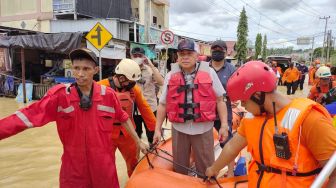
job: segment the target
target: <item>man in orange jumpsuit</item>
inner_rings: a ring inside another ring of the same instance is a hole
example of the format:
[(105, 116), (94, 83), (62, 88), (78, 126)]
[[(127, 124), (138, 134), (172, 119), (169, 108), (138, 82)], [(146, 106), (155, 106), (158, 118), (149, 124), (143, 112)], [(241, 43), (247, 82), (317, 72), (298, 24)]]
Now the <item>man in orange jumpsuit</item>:
[(135, 140), (136, 144), (142, 152), (146, 152), (147, 146), (139, 139), (127, 114), (121, 107), (116, 95), (112, 89), (99, 85), (93, 81), (93, 76), (99, 71), (97, 58), (93, 51), (84, 48), (75, 50), (70, 53), (70, 58), (72, 62), (72, 68), (76, 83), (70, 85), (60, 84), (50, 89), (42, 99), (25, 108), (19, 110), (14, 114), (0, 120), (0, 139), (3, 139), (30, 128), (40, 127), (45, 125), (50, 122), (56, 121), (58, 133), (64, 149), (60, 174), (60, 188), (72, 188), (76, 187), (87, 188), (119, 188), (118, 179), (115, 164), (114, 150), (112, 137), (113, 125), (115, 121), (121, 122), (129, 135)]
[[(126, 111), (132, 121), (132, 123), (135, 127), (133, 116), (134, 106), (134, 102), (140, 111), (143, 118), (149, 130), (154, 131), (156, 122), (155, 116), (147, 102), (143, 96), (140, 87), (136, 85), (136, 81), (141, 78), (141, 71), (139, 65), (134, 61), (130, 59), (123, 59), (117, 66), (115, 70), (115, 75), (111, 78), (102, 80), (97, 83), (110, 87), (115, 90), (118, 99), (124, 111)], [(126, 162), (128, 173), (130, 177), (138, 161), (139, 156), (139, 152), (134, 141), (123, 127), (122, 127), (120, 122), (114, 122), (114, 127), (112, 132), (113, 144), (115, 147), (115, 149), (119, 149), (123, 157)]]
[[(251, 154), (253, 159), (249, 166), (248, 181), (248, 187), (255, 188), (288, 187), (292, 188), (301, 187), (310, 187), (316, 176), (335, 152), (336, 148), (336, 129), (332, 124), (331, 118), (327, 111), (319, 104), (311, 100), (304, 98), (290, 99), (276, 90), (276, 77), (268, 66), (261, 62), (248, 62), (237, 70), (230, 78), (227, 85), (227, 91), (230, 98), (234, 101), (240, 100), (243, 107), (249, 112), (241, 122), (236, 135), (226, 144), (217, 160), (207, 169), (206, 173), (207, 177), (216, 176), (221, 169), (236, 157), (241, 150), (246, 147)], [(328, 186), (330, 188), (336, 187), (336, 170), (334, 170), (329, 177)]]
[(308, 84), (310, 85), (314, 85), (315, 75), (315, 73), (317, 69), (315, 63), (316, 62), (312, 62), (311, 67), (309, 69), (309, 74), (308, 72), (309, 76), (309, 79)]
[(295, 94), (295, 92), (298, 86), (298, 82), (301, 74), (299, 70), (296, 67), (295, 68), (293, 63), (289, 63), (289, 68), (287, 68), (283, 75), (282, 80), (287, 87), (287, 95)]
[(317, 84), (316, 84), (312, 87), (308, 96), (308, 98), (317, 102), (321, 104), (324, 104), (326, 99), (325, 94), (329, 92), (332, 89), (336, 87), (336, 82), (332, 80), (332, 77), (331, 72), (329, 67), (325, 66), (321, 66), (316, 72), (315, 74), (317, 78)]

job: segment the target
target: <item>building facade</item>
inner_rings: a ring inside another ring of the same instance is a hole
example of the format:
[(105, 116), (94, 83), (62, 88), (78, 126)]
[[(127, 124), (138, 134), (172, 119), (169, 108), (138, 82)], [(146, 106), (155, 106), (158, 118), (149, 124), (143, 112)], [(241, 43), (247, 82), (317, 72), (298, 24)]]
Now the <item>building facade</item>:
[(53, 9), (52, 5), (53, 1), (51, 0), (0, 0), (0, 26), (3, 26), (29, 30), (45, 32), (50, 32), (50, 22), (53, 18)]

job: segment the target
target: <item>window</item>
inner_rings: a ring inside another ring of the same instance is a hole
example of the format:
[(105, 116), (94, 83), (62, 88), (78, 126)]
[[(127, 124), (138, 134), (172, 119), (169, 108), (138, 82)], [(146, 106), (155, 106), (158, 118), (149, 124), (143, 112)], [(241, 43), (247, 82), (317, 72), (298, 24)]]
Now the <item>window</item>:
[(157, 17), (153, 16), (153, 25), (157, 25)]

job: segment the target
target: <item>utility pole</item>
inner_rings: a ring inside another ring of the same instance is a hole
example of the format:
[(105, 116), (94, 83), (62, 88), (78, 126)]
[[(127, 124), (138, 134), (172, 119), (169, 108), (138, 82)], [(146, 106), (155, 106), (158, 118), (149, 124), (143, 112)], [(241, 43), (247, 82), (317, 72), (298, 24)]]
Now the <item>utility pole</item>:
[(325, 15), (324, 17), (320, 17), (320, 19), (325, 19), (325, 25), (324, 38), (323, 42), (322, 57), (322, 62), (324, 58), (324, 53), (325, 43), (326, 33), (328, 20), (330, 17), (331, 16), (326, 17)]
[(144, 36), (145, 42), (148, 43), (150, 42), (150, 33), (151, 17), (151, 12), (150, 8), (151, 4), (151, 0), (144, 0), (145, 6), (145, 12), (144, 16), (145, 14), (144, 21), (144, 32), (145, 30)]
[(328, 63), (330, 60), (330, 54), (331, 40), (331, 30), (328, 31), (327, 40), (327, 54), (326, 59)]
[(313, 62), (314, 48), (314, 40), (315, 36), (313, 36), (312, 39), (312, 47), (311, 58), (311, 62)]

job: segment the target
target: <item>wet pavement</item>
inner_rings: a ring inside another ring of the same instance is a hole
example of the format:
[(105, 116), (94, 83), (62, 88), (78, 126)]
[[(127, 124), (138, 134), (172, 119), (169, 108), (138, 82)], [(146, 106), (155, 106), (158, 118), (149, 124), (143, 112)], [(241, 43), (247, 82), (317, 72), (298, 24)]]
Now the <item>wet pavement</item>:
[[(58, 176), (59, 178), (60, 161), (62, 150), (62, 146), (59, 140), (55, 123), (50, 123), (40, 128), (30, 129), (9, 138), (0, 141), (0, 187), (12, 188), (35, 187), (33, 188), (59, 187)], [(18, 109), (24, 107), (24, 105), (16, 102), (14, 99), (8, 98), (0, 98), (0, 118), (2, 118), (13, 113)], [(119, 152), (116, 153), (118, 175), (121, 187), (123, 188), (128, 178), (127, 173), (126, 166)], [(306, 97), (308, 93), (307, 82), (303, 91), (298, 90), (296, 94), (289, 98), (302, 97)], [(286, 93), (286, 89), (283, 85), (277, 88), (283, 93)], [(145, 141), (148, 139), (144, 138), (142, 139)]]

